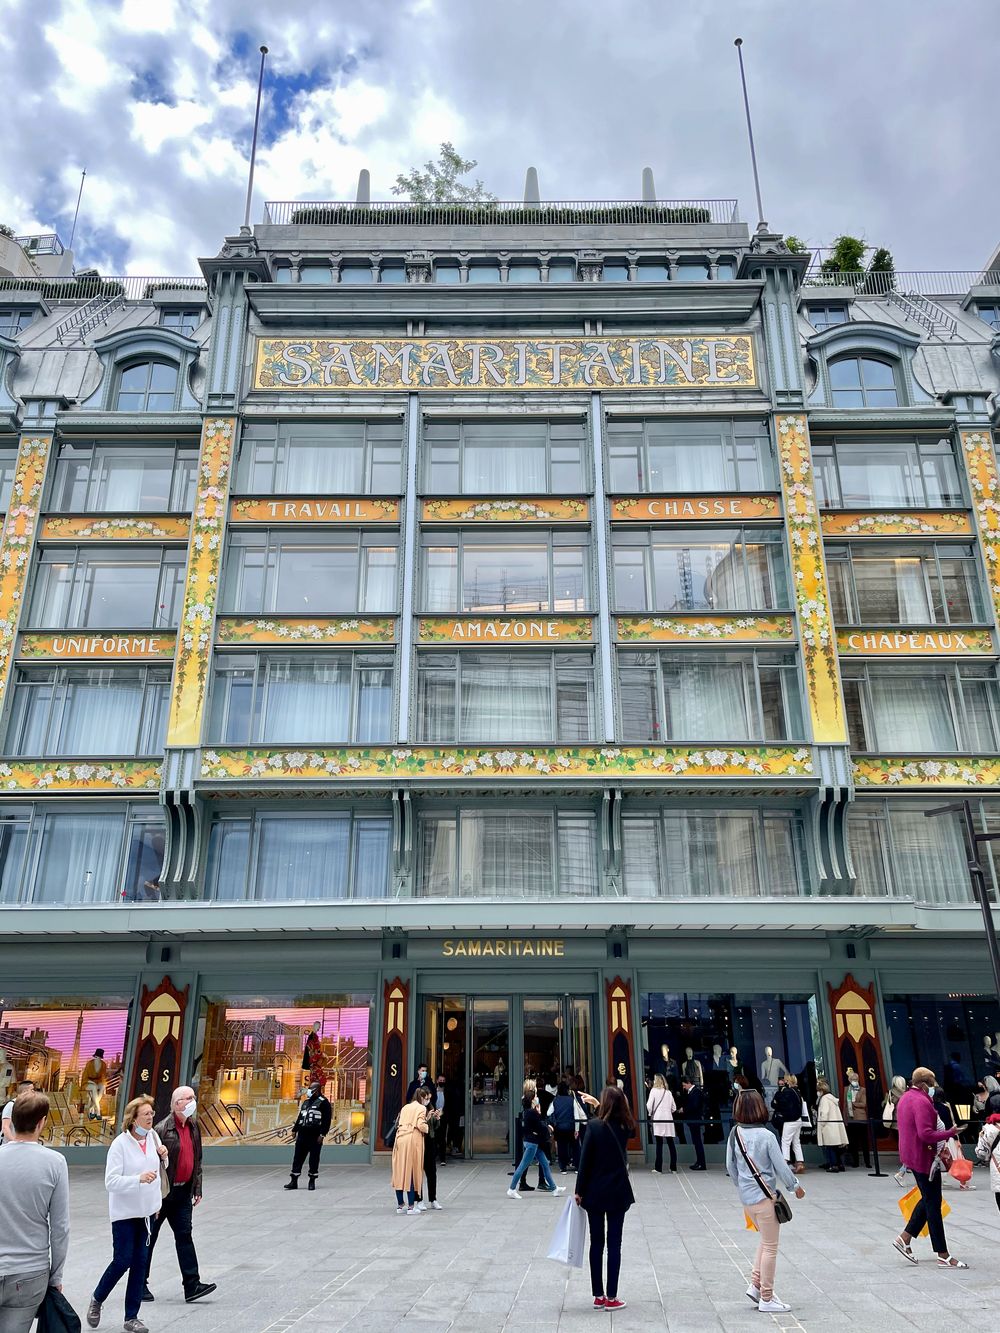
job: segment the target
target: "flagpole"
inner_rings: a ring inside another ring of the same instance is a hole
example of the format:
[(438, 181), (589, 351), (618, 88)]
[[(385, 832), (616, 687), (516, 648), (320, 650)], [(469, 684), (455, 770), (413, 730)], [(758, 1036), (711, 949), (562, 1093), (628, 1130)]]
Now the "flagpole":
[(261, 45), (260, 49), (261, 57), (253, 131), (243, 229), (248, 232), (250, 225), (250, 218), (258, 131), (265, 61), (268, 50), (267, 45)]
[(75, 235), (86, 174), (86, 169), (83, 168), (76, 206), (68, 248), (72, 250)]
[(738, 52), (741, 79), (751, 158), (758, 213), (757, 231), (766, 231), (766, 224), (764, 220), (760, 186), (750, 110), (742, 51), (743, 38), (737, 37), (734, 42)]

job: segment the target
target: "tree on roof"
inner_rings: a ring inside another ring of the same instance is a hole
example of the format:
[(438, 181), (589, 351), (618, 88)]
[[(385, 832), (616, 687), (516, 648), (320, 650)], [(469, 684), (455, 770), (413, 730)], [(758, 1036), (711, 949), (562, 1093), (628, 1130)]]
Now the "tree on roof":
[(477, 178), (472, 185), (458, 180), (477, 166), (477, 161), (463, 159), (450, 142), (443, 142), (440, 147), (438, 161), (427, 160), (422, 171), (415, 167), (408, 172), (399, 174), (392, 189), (393, 194), (406, 197), (415, 204), (464, 203), (494, 203), (497, 197), (485, 189), (483, 182)]

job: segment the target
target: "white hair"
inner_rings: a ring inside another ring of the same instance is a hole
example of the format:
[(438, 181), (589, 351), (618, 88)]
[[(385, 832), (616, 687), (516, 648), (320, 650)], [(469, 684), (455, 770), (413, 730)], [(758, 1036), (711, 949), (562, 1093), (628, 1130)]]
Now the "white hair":
[(174, 1110), (180, 1097), (185, 1094), (196, 1095), (194, 1089), (187, 1085), (182, 1085), (173, 1090), (171, 1097), (171, 1110)]

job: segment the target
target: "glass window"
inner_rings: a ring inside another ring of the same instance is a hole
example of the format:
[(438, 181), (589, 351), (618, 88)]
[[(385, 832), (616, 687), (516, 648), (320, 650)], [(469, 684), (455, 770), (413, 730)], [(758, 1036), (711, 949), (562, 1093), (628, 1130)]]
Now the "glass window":
[(160, 326), (172, 329), (183, 336), (190, 338), (204, 320), (204, 307), (163, 308), (160, 313)]
[(722, 261), (717, 264), (716, 277), (716, 281), (731, 281), (735, 280), (736, 270), (735, 264), (730, 261)]
[(848, 322), (848, 310), (846, 304), (835, 303), (831, 304), (818, 304), (810, 302), (805, 308), (805, 313), (809, 321), (817, 331), (822, 331), (828, 328)]
[(966, 544), (859, 543), (848, 546), (828, 545), (826, 552), (833, 614), (837, 625), (914, 625), (983, 623), (986, 618), (977, 561), (973, 547)]
[(616, 531), (611, 534), (616, 610), (620, 612), (719, 610), (764, 610), (787, 609), (789, 601), (780, 532), (764, 529), (686, 531), (674, 529), (642, 532)]
[(406, 280), (405, 264), (401, 261), (383, 261), (380, 270), (379, 281), (384, 285), (388, 284), (395, 285), (405, 284)]
[(1000, 744), (998, 721), (1000, 702), (995, 667), (975, 664), (911, 664), (894, 662), (892, 666), (844, 662), (842, 670), (852, 749), (864, 752), (919, 753), (954, 752), (995, 752)]
[(959, 469), (951, 439), (930, 437), (904, 438), (886, 436), (854, 437), (817, 438), (813, 447), (817, 495), (820, 505), (830, 508), (881, 508), (885, 506), (918, 507), (959, 507), (964, 505)]
[(540, 268), (538, 262), (533, 260), (516, 260), (510, 262), (508, 266), (508, 283), (538, 283), (540, 279)]
[(15, 339), (33, 322), (35, 315), (34, 310), (14, 307), (12, 308), (0, 308), (0, 336)]
[(745, 898), (801, 895), (805, 890), (805, 857), (802, 821), (794, 811), (750, 810), (681, 810), (666, 808), (655, 810), (625, 810), (622, 820), (624, 889), (629, 896)]
[(130, 993), (93, 996), (25, 996), (8, 993), (0, 994), (0, 1044), (13, 1071), (12, 1085), (29, 1080), (50, 1098), (50, 1110), (46, 1128), (46, 1140), (52, 1147), (106, 1145), (115, 1137), (119, 1102), (127, 1100), (121, 1093), (129, 1034)]
[(274, 268), (275, 283), (286, 285), (291, 284), (293, 275), (291, 266), (287, 264), (276, 264)]
[(313, 655), (268, 653), (216, 654), (208, 736), (211, 743), (222, 745), (384, 743), (390, 739), (393, 671), (393, 653), (325, 652)]
[(455, 285), (459, 284), (461, 278), (460, 269), (457, 263), (451, 263), (437, 260), (434, 264), (433, 276), (436, 284)]
[(602, 268), (603, 282), (624, 282), (629, 280), (629, 266), (627, 260), (613, 258), (604, 260)]
[(357, 612), (392, 614), (396, 608), (396, 545), (387, 545), (387, 534), (345, 531), (336, 533), (230, 532), (223, 579), (222, 609), (228, 612), (315, 615)]
[(115, 444), (96, 442), (74, 443), (62, 441), (59, 448), (50, 508), (59, 512), (92, 513), (190, 512), (194, 501), (198, 455), (198, 443), (178, 441), (163, 444), (150, 441)]
[(594, 682), (593, 659), (591, 652), (505, 651), (492, 648), (482, 652), (420, 653), (417, 661), (419, 740), (432, 744), (551, 742), (574, 744), (594, 740)]
[(1000, 1008), (995, 997), (967, 993), (960, 995), (887, 995), (882, 1003), (889, 1035), (892, 1069), (908, 1078), (911, 1069), (923, 1065), (939, 1071), (943, 1097), (951, 1106), (969, 1106), (975, 1094), (975, 1084), (986, 1076), (997, 1077), (1000, 1066), (996, 1038), (1000, 1030)]
[(333, 271), (330, 265), (302, 264), (299, 270), (299, 284), (316, 285), (330, 285), (333, 281)]
[(700, 260), (681, 260), (676, 267), (676, 281), (706, 281), (709, 275), (707, 262)]
[(471, 261), (468, 270), (468, 283), (473, 284), (491, 284), (500, 282), (500, 267), (497, 261)]
[(94, 666), (86, 667), (22, 667), (16, 671), (6, 753), (22, 756), (124, 756), (161, 754), (165, 741), (171, 671), (170, 667)]
[(605, 427), (610, 471), (609, 490), (620, 493), (700, 493), (771, 490), (777, 487), (771, 442), (766, 422), (723, 419), (710, 421), (677, 420), (661, 421), (608, 420)]
[(0, 510), (5, 512), (9, 505), (16, 466), (18, 451), (16, 444), (8, 446), (0, 446)]
[(575, 282), (577, 276), (575, 260), (558, 258), (550, 261), (548, 267), (548, 282), (553, 283)]
[(569, 612), (586, 610), (591, 602), (588, 540), (586, 533), (574, 532), (509, 534), (428, 532), (423, 533), (423, 609), (426, 613)]
[(424, 477), (426, 493), (489, 496), (509, 495), (578, 494), (589, 489), (589, 466), (585, 465), (586, 423), (578, 419), (517, 421), (424, 421)]
[(316, 496), (400, 494), (403, 422), (398, 418), (392, 420), (260, 423), (247, 425), (242, 432), (234, 482), (238, 491), (245, 494)]
[(834, 360), (828, 363), (828, 372), (832, 395), (833, 406), (846, 409), (881, 408), (893, 407), (899, 404), (895, 369), (891, 363), (868, 357), (847, 357)]
[(648, 259), (640, 259), (636, 267), (636, 280), (640, 282), (667, 282), (670, 276), (667, 264), (663, 261)]
[[(912, 799), (862, 800), (853, 804), (848, 819), (848, 839), (857, 879), (857, 894), (888, 894), (934, 905), (963, 904), (973, 902), (961, 817), (955, 812), (927, 818), (924, 810), (940, 807), (942, 801), (916, 802)], [(995, 801), (980, 801), (976, 811), (977, 827), (993, 828), (1000, 813), (1000, 805)], [(990, 880), (991, 897), (996, 901), (997, 884), (994, 872)]]
[(449, 897), (550, 898), (554, 896), (592, 897), (598, 893), (596, 819), (591, 813), (516, 809), (464, 809), (442, 814), (425, 813), (418, 818), (419, 869), (417, 895), (427, 897)]
[[(325, 1151), (370, 1142), (373, 1053), (372, 1044), (374, 995), (370, 992), (345, 993), (223, 994), (209, 990), (201, 999), (195, 1060), (199, 1117), (205, 1144), (225, 1144), (237, 1148), (287, 1138), (298, 1113), (300, 1093), (318, 1075), (334, 1112)], [(304, 1064), (307, 1038), (310, 1056)]]
[(28, 620), (32, 628), (110, 628), (117, 629), (170, 628), (178, 626), (187, 551), (178, 548), (136, 548), (124, 550), (44, 548), (39, 558)]
[(123, 369), (119, 373), (114, 410), (132, 412), (169, 412), (175, 409), (178, 384), (178, 369), (177, 365), (156, 361), (147, 361), (134, 364)]
[(340, 283), (350, 285), (368, 285), (373, 283), (375, 275), (371, 263), (353, 263), (345, 262), (340, 265)]
[[(994, 330), (1000, 330), (1000, 302), (977, 302), (977, 315)], [(0, 312), (0, 324), (3, 319), (3, 312)]]

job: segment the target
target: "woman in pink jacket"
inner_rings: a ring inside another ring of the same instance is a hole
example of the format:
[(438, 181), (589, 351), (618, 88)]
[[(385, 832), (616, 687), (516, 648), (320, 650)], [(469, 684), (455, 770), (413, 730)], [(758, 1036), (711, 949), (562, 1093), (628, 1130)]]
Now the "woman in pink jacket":
[(941, 1144), (964, 1129), (965, 1125), (947, 1129), (939, 1128), (940, 1122), (929, 1091), (937, 1083), (934, 1073), (925, 1066), (913, 1070), (910, 1089), (901, 1096), (896, 1109), (900, 1160), (913, 1173), (921, 1198), (912, 1213), (906, 1228), (893, 1241), (894, 1246), (911, 1264), (918, 1262), (911, 1249), (912, 1238), (920, 1234), (926, 1224), (939, 1266), (954, 1269), (966, 1269), (969, 1265), (949, 1254), (942, 1215), (942, 1169), (937, 1157)]

